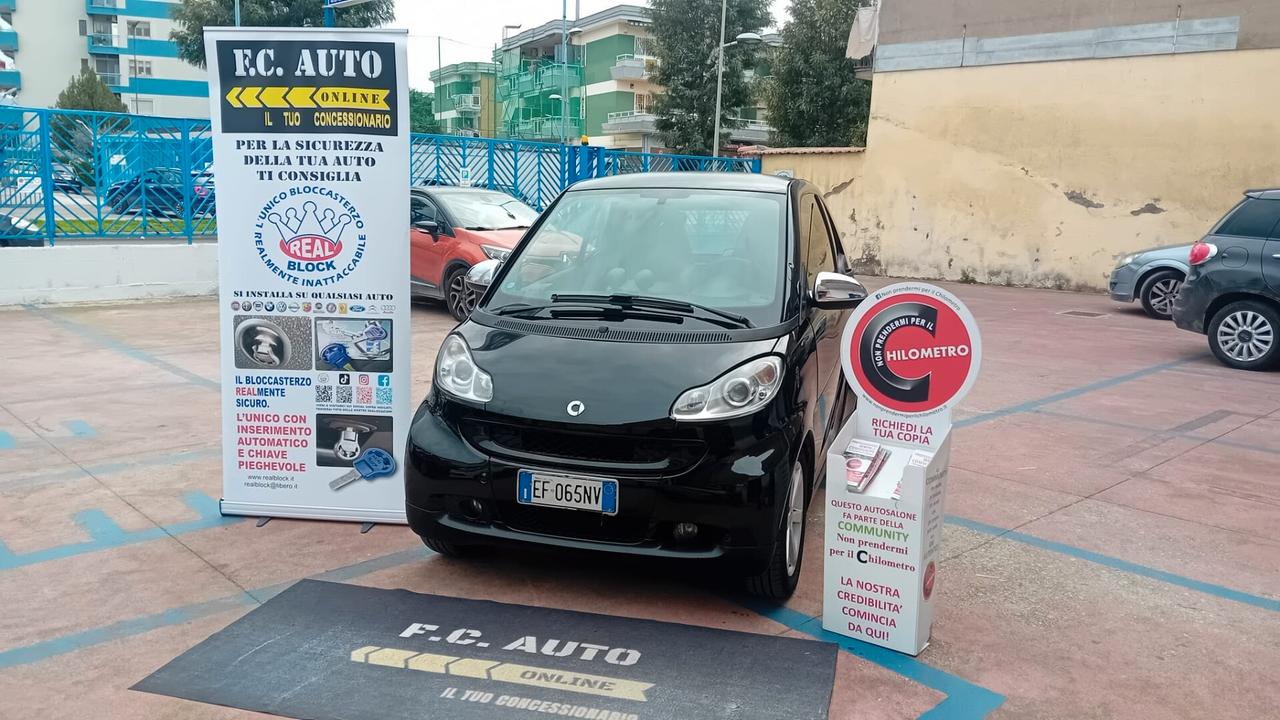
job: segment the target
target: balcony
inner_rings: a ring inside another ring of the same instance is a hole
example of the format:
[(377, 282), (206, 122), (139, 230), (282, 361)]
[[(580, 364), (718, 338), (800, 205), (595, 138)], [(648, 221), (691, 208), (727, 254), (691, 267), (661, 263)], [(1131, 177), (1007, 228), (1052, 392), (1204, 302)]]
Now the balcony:
[(769, 141), (772, 128), (767, 122), (759, 120), (747, 120), (742, 122), (742, 127), (730, 128), (728, 132), (730, 140), (752, 144), (765, 143)]
[(87, 13), (93, 15), (118, 15), (124, 8), (125, 0), (85, 0)]
[(651, 134), (656, 132), (656, 116), (651, 112), (643, 110), (633, 110), (609, 113), (602, 125), (602, 132), (606, 134), (619, 134), (632, 133)]
[(124, 40), (118, 37), (113, 33), (90, 33), (87, 37), (87, 48), (89, 53), (101, 53), (117, 55), (122, 53), (126, 48), (126, 44)]
[(560, 63), (555, 63), (537, 69), (537, 88), (542, 91), (559, 89), (565, 86), (574, 87), (582, 84), (583, 76), (581, 65), (567, 65)]
[(111, 72), (106, 72), (96, 71), (96, 73), (103, 83), (107, 85), (113, 92), (123, 92), (128, 89), (122, 82), (122, 76), (119, 71)]
[(17, 50), (19, 46), (18, 35), (16, 31), (12, 30), (0, 30), (0, 50), (7, 51), (13, 51)]
[(453, 107), (460, 115), (478, 115), (481, 111), (481, 97), (477, 94), (461, 94), (453, 97)]
[(20, 71), (13, 69), (8, 70), (0, 70), (0, 90), (21, 89), (21, 80)]
[(656, 59), (648, 56), (631, 54), (621, 54), (616, 57), (615, 63), (611, 68), (611, 78), (616, 81), (647, 80), (656, 67)]

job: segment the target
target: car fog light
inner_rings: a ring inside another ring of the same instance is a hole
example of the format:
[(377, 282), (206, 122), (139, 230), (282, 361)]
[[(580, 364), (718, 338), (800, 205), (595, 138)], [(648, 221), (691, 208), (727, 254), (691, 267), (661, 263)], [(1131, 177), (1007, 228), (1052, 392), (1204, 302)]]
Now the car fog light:
[(475, 519), (481, 517), (484, 511), (484, 506), (479, 500), (473, 499), (468, 499), (462, 503), (462, 509), (466, 517), (470, 519)]
[(676, 541), (694, 539), (698, 533), (698, 527), (695, 523), (681, 522), (676, 525), (673, 532), (673, 536)]

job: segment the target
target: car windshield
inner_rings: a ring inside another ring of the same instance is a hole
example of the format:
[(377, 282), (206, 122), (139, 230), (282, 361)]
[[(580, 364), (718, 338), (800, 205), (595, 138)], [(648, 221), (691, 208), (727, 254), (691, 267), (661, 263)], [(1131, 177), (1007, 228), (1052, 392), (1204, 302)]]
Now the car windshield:
[(555, 295), (577, 294), (650, 296), (697, 304), (746, 316), (755, 327), (775, 325), (781, 320), (785, 195), (701, 189), (619, 189), (569, 192), (556, 203), (534, 235), (522, 242), (485, 306), (491, 310), (514, 304), (540, 305), (550, 303)]
[(472, 192), (441, 192), (436, 196), (448, 209), (460, 227), (478, 230), (491, 230), (529, 227), (537, 217), (537, 212), (519, 200), (503, 193), (486, 191)]

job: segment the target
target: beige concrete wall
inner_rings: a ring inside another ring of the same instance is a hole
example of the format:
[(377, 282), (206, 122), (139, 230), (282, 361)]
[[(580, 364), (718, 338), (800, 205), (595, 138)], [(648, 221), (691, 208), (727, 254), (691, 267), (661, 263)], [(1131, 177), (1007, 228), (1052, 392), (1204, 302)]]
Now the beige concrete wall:
[(790, 170), (824, 188), (848, 251), (863, 271), (895, 275), (1062, 288), (1103, 288), (1116, 259), (1135, 249), (1197, 240), (1249, 187), (1280, 186), (1280, 94), (1275, 89), (1275, 69), (1280, 66), (1280, 50), (1255, 50), (876, 74), (866, 153), (823, 155), (766, 155), (764, 171)]

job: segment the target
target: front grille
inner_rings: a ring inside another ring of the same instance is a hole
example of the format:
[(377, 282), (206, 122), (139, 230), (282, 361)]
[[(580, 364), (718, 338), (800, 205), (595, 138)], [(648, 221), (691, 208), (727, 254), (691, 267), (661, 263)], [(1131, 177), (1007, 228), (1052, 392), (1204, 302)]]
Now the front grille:
[(556, 537), (623, 544), (635, 544), (645, 541), (648, 529), (647, 516), (606, 515), (585, 511), (538, 507), (512, 502), (495, 503), (498, 507), (498, 520), (514, 530)]
[(463, 433), (470, 442), (492, 453), (520, 459), (535, 457), (571, 462), (634, 466), (638, 470), (659, 471), (665, 473), (679, 472), (696, 464), (704, 456), (705, 446), (700, 440), (641, 437), (570, 431), (495, 422), (469, 420), (462, 423)]

